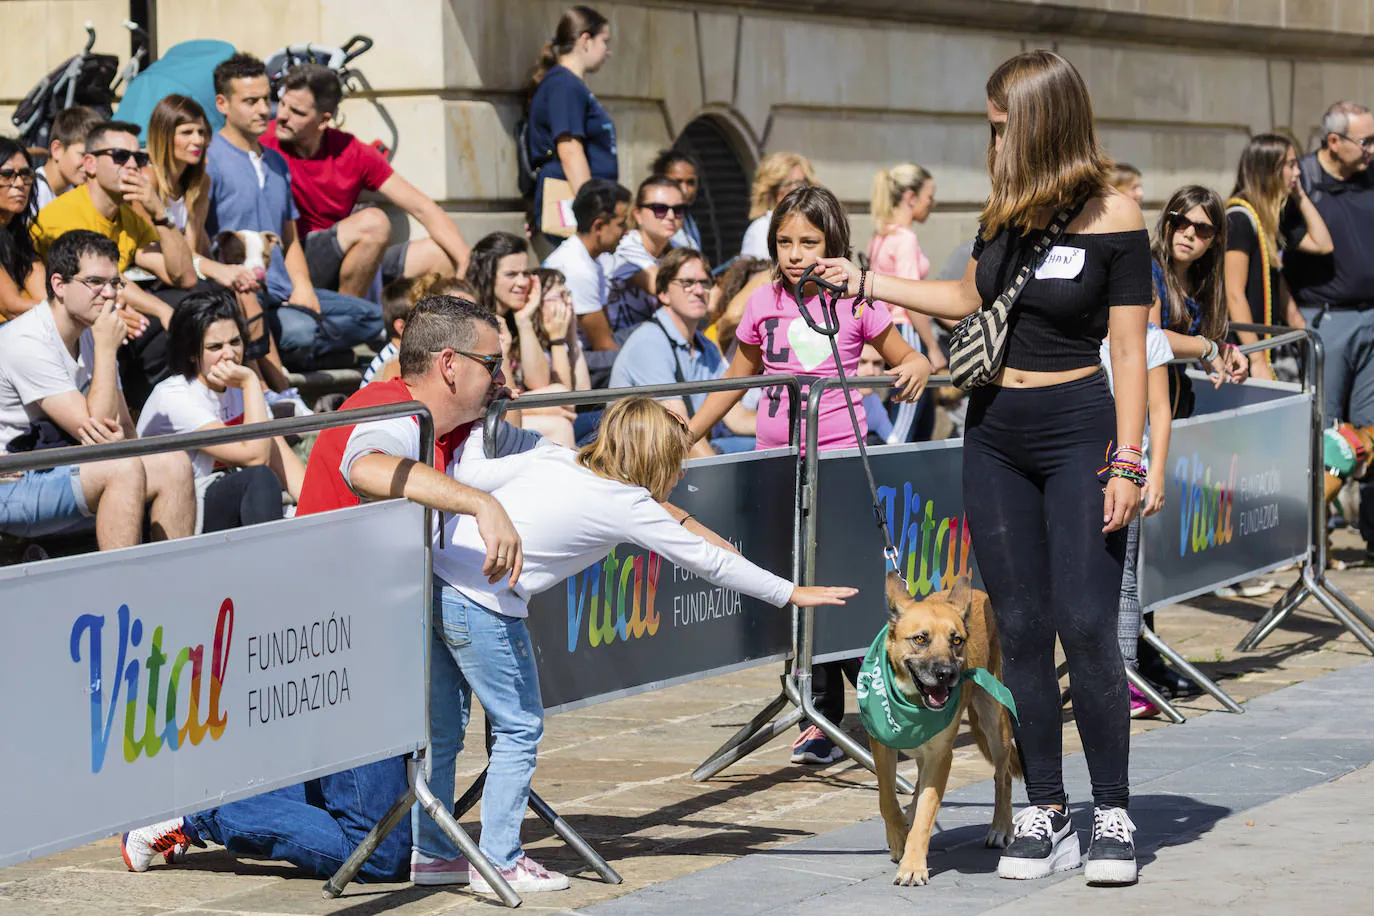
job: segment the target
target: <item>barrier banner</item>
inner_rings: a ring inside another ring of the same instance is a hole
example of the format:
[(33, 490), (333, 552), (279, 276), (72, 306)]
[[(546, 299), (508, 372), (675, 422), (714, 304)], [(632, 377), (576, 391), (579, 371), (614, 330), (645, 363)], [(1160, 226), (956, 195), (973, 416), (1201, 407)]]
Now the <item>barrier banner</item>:
[(1142, 522), (1140, 600), (1146, 610), (1176, 602), (1304, 557), (1308, 548), (1311, 396), (1292, 395), (1264, 403), (1173, 423), (1163, 510)]
[[(547, 712), (563, 711), (784, 657), (791, 649), (791, 614), (738, 593), (715, 587), (636, 545), (620, 545), (603, 561), (531, 600), (528, 625), (536, 652), (543, 703)], [(694, 460), (670, 500), (728, 539), (753, 562), (781, 576), (791, 579), (796, 458), (789, 449)]]
[(148, 824), (421, 748), (426, 741), (423, 512), (419, 506), (400, 500), (234, 531), (0, 569), (0, 625), (9, 656), (0, 669), (1, 774), (7, 786), (0, 801), (0, 867)]
[[(847, 449), (821, 454), (819, 462), (815, 584), (859, 587), (860, 595), (843, 607), (816, 608), (814, 629), (814, 657), (817, 662), (862, 656), (888, 618), (885, 595), (886, 563), (882, 540), (873, 516), (872, 501), (857, 449)], [(871, 465), (899, 557), (900, 568), (914, 596), (921, 598), (949, 587), (958, 576), (969, 571), (980, 588), (963, 514), (962, 473), (962, 439), (870, 448)]]

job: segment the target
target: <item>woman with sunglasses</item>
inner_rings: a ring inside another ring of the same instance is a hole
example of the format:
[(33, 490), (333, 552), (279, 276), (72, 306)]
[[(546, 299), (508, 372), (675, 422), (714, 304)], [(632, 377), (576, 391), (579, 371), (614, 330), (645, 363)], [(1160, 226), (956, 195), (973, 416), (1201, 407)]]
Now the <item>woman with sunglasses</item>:
[(651, 317), (660, 305), (655, 293), (658, 264), (672, 245), (672, 239), (680, 231), (686, 212), (686, 198), (678, 182), (664, 176), (652, 176), (639, 185), (631, 215), (637, 228), (625, 233), (614, 252), (601, 259), (608, 287), (606, 313), (617, 343), (622, 345), (632, 331)]
[(744, 234), (740, 255), (744, 257), (771, 260), (768, 248), (768, 230), (774, 208), (793, 189), (818, 183), (809, 159), (799, 154), (790, 152), (776, 152), (765, 157), (757, 168), (751, 190), (749, 216), (752, 221)]
[[(1232, 321), (1301, 328), (1306, 326), (1281, 273), (1281, 251), (1287, 239), (1301, 237), (1294, 249), (1308, 255), (1329, 255), (1333, 250), (1332, 238), (1324, 222), (1301, 185), (1298, 151), (1290, 138), (1277, 134), (1261, 134), (1252, 138), (1240, 156), (1236, 182), (1226, 209), (1227, 237), (1225, 264), (1227, 308)], [(1250, 373), (1257, 378), (1274, 380), (1271, 350), (1250, 353)], [(1259, 335), (1241, 330), (1236, 335), (1242, 343), (1255, 342)]]
[(27, 149), (10, 138), (0, 138), (0, 268), (0, 323), (16, 317), (45, 299), (42, 263), (35, 252), (29, 229), (30, 206), (35, 186), (35, 170)]

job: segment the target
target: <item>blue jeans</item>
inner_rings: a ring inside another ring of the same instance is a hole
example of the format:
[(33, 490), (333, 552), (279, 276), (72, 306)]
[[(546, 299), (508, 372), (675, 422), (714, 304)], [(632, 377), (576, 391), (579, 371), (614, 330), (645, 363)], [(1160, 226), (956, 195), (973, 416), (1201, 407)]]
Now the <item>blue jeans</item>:
[[(430, 709), (432, 790), (447, 809), (453, 809), (456, 759), (462, 748), (474, 693), (492, 726), (494, 738), (482, 799), (480, 849), (498, 868), (509, 869), (523, 856), (520, 835), (536, 761), (537, 746), (543, 732), (543, 711), (532, 645), (524, 619), (505, 616), (481, 607), (436, 578), (434, 582), (435, 623), (431, 653)], [(416, 849), (427, 855), (451, 860), (460, 854), (450, 839), (416, 807), (413, 816)]]
[(306, 309), (281, 303), (268, 303), (269, 322), (284, 364), (292, 369), (310, 369), (320, 357), (352, 349), (356, 345), (376, 340), (383, 334), (383, 322), (380, 306), (369, 301), (323, 289), (316, 289), (321, 309), (318, 315)]
[(0, 531), (19, 537), (32, 538), (64, 533), (93, 527), (95, 518), (87, 506), (77, 466), (65, 466), (56, 468), (26, 472), (17, 480), (0, 482)]
[[(210, 809), (187, 818), (200, 837), (218, 843), (237, 856), (289, 862), (318, 877), (331, 876), (407, 788), (405, 757), (397, 757)], [(367, 882), (392, 882), (409, 880), (410, 824), (403, 819), (362, 867), (358, 879)]]

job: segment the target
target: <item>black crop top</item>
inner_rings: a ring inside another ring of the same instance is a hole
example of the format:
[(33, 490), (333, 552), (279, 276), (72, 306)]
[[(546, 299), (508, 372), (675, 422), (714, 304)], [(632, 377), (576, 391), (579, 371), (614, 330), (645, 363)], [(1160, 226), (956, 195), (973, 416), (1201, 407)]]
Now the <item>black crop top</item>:
[[(1142, 230), (1098, 234), (1066, 233), (1046, 257), (1038, 277), (1033, 274), (1011, 312), (1005, 367), (1033, 371), (1056, 372), (1098, 365), (1100, 344), (1108, 332), (1108, 307), (1122, 305), (1147, 305), (1152, 303), (1151, 258), (1147, 233)], [(1023, 260), (1032, 257), (1033, 243), (1015, 229), (1005, 229), (986, 244), (980, 234), (970, 254), (978, 262), (975, 274), (977, 291), (985, 303), (991, 302), (1007, 288)]]

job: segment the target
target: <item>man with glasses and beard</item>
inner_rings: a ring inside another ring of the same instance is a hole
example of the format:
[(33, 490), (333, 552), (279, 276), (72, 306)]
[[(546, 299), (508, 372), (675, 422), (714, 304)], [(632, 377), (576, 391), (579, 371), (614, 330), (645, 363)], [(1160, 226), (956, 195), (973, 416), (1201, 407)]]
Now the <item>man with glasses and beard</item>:
[[(84, 162), (86, 184), (59, 196), (39, 212), (31, 232), (38, 256), (46, 260), (50, 246), (65, 233), (79, 228), (96, 232), (114, 242), (119, 252), (118, 269), (121, 274), (135, 264), (171, 288), (190, 289), (197, 281), (189, 244), (167, 215), (166, 207), (143, 169), (149, 164), (148, 154), (139, 148), (138, 125), (106, 120), (95, 125), (86, 136)], [(165, 329), (173, 313), (173, 307), (132, 284), (125, 287), (121, 301)], [(131, 317), (125, 320), (132, 330), (145, 326)], [(139, 206), (152, 222), (139, 215), (134, 205)]]
[[(1374, 424), (1374, 257), (1374, 179), (1367, 168), (1374, 151), (1374, 116), (1367, 107), (1345, 100), (1330, 106), (1322, 119), (1322, 147), (1299, 161), (1302, 186), (1329, 230), (1335, 250), (1325, 255), (1306, 254), (1297, 248), (1307, 230), (1301, 221), (1286, 235), (1284, 274), (1307, 324), (1319, 335), (1325, 348), (1324, 383), (1326, 421), (1345, 420), (1358, 426)], [(1363, 484), (1359, 528), (1368, 548), (1374, 541), (1374, 484)]]

